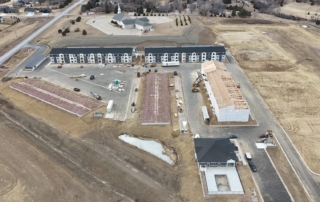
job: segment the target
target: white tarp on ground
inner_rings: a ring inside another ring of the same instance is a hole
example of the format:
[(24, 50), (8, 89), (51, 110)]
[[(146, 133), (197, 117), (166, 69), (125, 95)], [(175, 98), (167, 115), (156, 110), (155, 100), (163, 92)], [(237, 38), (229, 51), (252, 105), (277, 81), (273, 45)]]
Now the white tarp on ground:
[[(236, 194), (244, 194), (243, 188), (237, 171), (235, 167), (208, 167), (205, 171), (205, 175), (208, 191), (209, 194)], [(215, 177), (217, 175), (225, 175), (228, 181), (230, 191), (218, 191), (218, 185), (217, 185)]]
[(255, 143), (257, 148), (260, 149), (265, 149), (266, 148), (266, 144), (264, 143)]

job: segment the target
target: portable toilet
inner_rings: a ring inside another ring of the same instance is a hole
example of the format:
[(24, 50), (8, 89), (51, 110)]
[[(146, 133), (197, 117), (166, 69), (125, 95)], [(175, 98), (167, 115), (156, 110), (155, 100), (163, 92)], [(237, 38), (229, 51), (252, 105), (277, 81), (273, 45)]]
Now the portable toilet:
[(119, 80), (115, 79), (117, 80), (114, 80), (114, 85), (118, 85), (119, 84)]
[(183, 134), (184, 132), (188, 132), (188, 130), (187, 121), (182, 121), (182, 130)]

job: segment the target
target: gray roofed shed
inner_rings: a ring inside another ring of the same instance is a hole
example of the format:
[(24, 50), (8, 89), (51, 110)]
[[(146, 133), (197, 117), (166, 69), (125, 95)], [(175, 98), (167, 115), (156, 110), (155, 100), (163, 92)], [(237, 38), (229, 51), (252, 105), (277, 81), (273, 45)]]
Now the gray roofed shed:
[(37, 56), (30, 62), (25, 66), (25, 69), (29, 70), (33, 70), (40, 66), (42, 63), (46, 58), (46, 57), (42, 55), (39, 55)]
[(224, 46), (188, 46), (178, 47), (174, 47), (170, 46), (172, 47), (145, 47), (145, 53), (146, 55), (150, 53), (185, 53), (202, 52), (214, 52), (225, 53), (226, 51)]
[(226, 162), (231, 159), (236, 161), (237, 163), (238, 159), (236, 155), (234, 151), (238, 151), (238, 149), (235, 145), (231, 143), (229, 138), (196, 138), (194, 139), (195, 149), (196, 153), (198, 162)]

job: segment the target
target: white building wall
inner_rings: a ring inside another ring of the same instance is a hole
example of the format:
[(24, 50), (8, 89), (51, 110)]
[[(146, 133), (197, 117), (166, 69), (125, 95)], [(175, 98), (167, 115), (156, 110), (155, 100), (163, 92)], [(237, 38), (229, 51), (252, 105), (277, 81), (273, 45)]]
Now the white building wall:
[[(205, 86), (207, 90), (208, 95), (213, 108), (207, 109), (209, 110), (213, 110), (213, 111), (217, 118), (219, 122), (248, 122), (249, 120), (250, 113), (250, 109), (235, 109), (235, 106), (227, 106), (229, 107), (219, 109), (219, 107), (215, 98), (213, 92), (209, 83), (209, 81), (204, 81)], [(204, 74), (204, 72), (202, 68), (201, 70), (201, 74)]]
[(136, 29), (146, 31), (144, 30), (149, 30), (153, 27), (151, 26), (144, 26), (136, 24), (135, 25)]
[(217, 117), (218, 121), (221, 122), (248, 122), (249, 120), (250, 110), (248, 109), (235, 109), (234, 106), (230, 106), (230, 107), (220, 109), (219, 111), (219, 115)]

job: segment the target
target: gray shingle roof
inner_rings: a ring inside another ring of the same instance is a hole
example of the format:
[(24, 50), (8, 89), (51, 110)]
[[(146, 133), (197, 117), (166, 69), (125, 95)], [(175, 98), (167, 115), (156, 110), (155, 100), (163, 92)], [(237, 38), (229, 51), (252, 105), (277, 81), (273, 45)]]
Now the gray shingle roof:
[(116, 14), (113, 18), (113, 20), (120, 21), (122, 21), (124, 17), (129, 17), (127, 15), (123, 13), (118, 13), (120, 14)]
[(139, 19), (138, 18), (135, 22), (135, 24), (137, 24), (143, 26), (150, 26), (151, 24), (147, 22), (143, 21)]
[(65, 54), (80, 54), (80, 53), (85, 54), (94, 53), (92, 54), (102, 53), (100, 54), (115, 53), (131, 53), (133, 52), (133, 48), (131, 47), (112, 47), (108, 48), (52, 48), (50, 55)]
[(232, 144), (228, 138), (195, 138), (194, 140), (196, 155), (197, 153), (197, 161), (200, 162), (226, 162), (231, 159), (235, 160), (237, 163), (238, 159), (234, 151), (238, 151), (238, 148)]
[(145, 47), (145, 54), (154, 53), (184, 53), (203, 52), (212, 52), (225, 53), (226, 51), (224, 46), (192, 46), (186, 47), (188, 46), (184, 46), (182, 47)]
[(24, 12), (36, 12), (36, 9), (32, 8), (26, 8), (25, 7)]
[(38, 63), (43, 61), (47, 58), (46, 57), (42, 55), (39, 55), (37, 56), (24, 67), (28, 68), (32, 68), (35, 67)]
[(133, 24), (135, 24), (135, 21), (137, 20), (133, 19), (124, 19), (126, 20), (122, 20), (122, 23), (126, 25)]
[(149, 19), (146, 17), (142, 17), (140, 18), (137, 19), (145, 22), (149, 22)]

